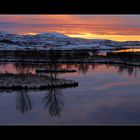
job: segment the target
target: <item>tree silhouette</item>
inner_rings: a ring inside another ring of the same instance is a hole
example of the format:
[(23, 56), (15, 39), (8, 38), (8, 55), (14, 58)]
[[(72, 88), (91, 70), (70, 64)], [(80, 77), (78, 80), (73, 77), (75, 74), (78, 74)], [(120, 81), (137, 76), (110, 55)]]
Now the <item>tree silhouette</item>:
[(45, 108), (48, 108), (49, 112), (49, 113), (52, 117), (56, 116), (60, 116), (61, 113), (63, 108), (63, 103), (60, 99), (60, 96), (62, 96), (62, 92), (60, 88), (51, 88), (43, 99), (43, 100), (45, 103)]
[(16, 109), (22, 113), (24, 114), (24, 113), (32, 110), (32, 103), (30, 98), (25, 90), (21, 90), (19, 91), (18, 92), (16, 102)]

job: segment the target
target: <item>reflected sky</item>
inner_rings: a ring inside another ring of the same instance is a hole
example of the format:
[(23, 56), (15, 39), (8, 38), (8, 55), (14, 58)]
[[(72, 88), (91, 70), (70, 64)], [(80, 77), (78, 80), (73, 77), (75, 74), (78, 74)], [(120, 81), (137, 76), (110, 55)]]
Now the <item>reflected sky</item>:
[(108, 39), (120, 41), (135, 40), (140, 40), (140, 16), (138, 15), (0, 15), (0, 30), (14, 32), (14, 33), (23, 34), (34, 34), (42, 32), (59, 32), (67, 35), (73, 37), (79, 37), (93, 39)]
[[(125, 73), (121, 74), (118, 71), (118, 67), (111, 65), (113, 66), (109, 66), (101, 64), (103, 65), (97, 65), (93, 70), (91, 66), (86, 74), (82, 74), (82, 73), (77, 76), (70, 74), (60, 76), (64, 78), (74, 80), (79, 82), (79, 86), (74, 88), (60, 89), (52, 89), (45, 91), (38, 91), (18, 92), (14, 91), (10, 92), (0, 91), (0, 124), (13, 124), (74, 124), (121, 124), (119, 123), (128, 124), (140, 124), (140, 96), (139, 92), (140, 88), (140, 71), (138, 71), (137, 76), (133, 76)], [(104, 69), (104, 72), (101, 70)]]
[(43, 67), (47, 68), (50, 67), (54, 68), (53, 67), (69, 69), (74, 69), (78, 72), (72, 73), (55, 74), (58, 75), (60, 78), (61, 76), (64, 77), (71, 76), (78, 77), (83, 75), (84, 77), (86, 74), (90, 74), (92, 75), (93, 73), (98, 75), (99, 77), (102, 74), (110, 74), (115, 75), (116, 73), (116, 72), (120, 75), (124, 76), (125, 75), (129, 77), (136, 77), (139, 73), (140, 69), (139, 67), (123, 65), (115, 64), (117, 65), (109, 64), (82, 64), (84, 63), (78, 64), (56, 64), (58, 65), (51, 64), (47, 64), (41, 63), (40, 64), (32, 63), (34, 64), (30, 63), (27, 64), (23, 63), (2, 63), (4, 64), (0, 64), (0, 73), (16, 73), (14, 74), (21, 73), (29, 73), (36, 74), (36, 69)]

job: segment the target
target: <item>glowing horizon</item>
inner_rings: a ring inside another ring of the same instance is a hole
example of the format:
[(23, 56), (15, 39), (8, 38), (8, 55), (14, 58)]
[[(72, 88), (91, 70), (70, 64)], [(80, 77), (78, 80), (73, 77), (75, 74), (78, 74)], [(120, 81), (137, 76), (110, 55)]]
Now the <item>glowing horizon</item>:
[(119, 52), (140, 52), (140, 49), (134, 49), (136, 48), (133, 49), (132, 47), (131, 49), (128, 49), (113, 51), (118, 53)]
[(0, 15), (0, 30), (11, 32), (19, 34), (27, 34), (34, 35), (38, 33), (45, 32), (56, 32), (61, 33), (67, 35), (71, 37), (75, 37), (89, 39), (106, 39), (118, 41), (140, 41), (140, 15)]

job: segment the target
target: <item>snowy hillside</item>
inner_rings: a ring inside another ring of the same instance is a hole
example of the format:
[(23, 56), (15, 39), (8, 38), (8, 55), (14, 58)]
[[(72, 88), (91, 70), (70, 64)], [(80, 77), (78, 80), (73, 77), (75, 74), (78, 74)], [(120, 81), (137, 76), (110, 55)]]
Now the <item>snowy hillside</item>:
[(85, 49), (92, 49), (109, 50), (113, 50), (117, 48), (126, 48), (139, 47), (140, 45), (140, 41), (135, 41), (119, 42), (108, 40), (102, 40), (88, 39), (76, 38), (72, 38), (62, 34), (58, 33), (42, 33), (34, 35), (19, 35), (7, 32), (0, 31), (0, 50), (48, 50), (52, 49), (57, 50), (66, 50)]

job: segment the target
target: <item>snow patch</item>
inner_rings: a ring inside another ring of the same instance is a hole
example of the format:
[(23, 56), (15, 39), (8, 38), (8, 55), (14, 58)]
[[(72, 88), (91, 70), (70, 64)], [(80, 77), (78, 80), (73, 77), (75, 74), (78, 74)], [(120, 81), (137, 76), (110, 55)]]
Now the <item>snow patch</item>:
[[(41, 33), (34, 35), (19, 35), (7, 32), (1, 31), (0, 32), (0, 50), (51, 50), (49, 49), (58, 50), (68, 50), (87, 49), (92, 49), (107, 50), (111, 50), (121, 48), (129, 48), (140, 47), (140, 41), (134, 41), (120, 42), (108, 40), (92, 39), (74, 38), (69, 37), (63, 34), (54, 32), (52, 33), (44, 32), (46, 33)], [(3, 41), (4, 40), (6, 41)]]

